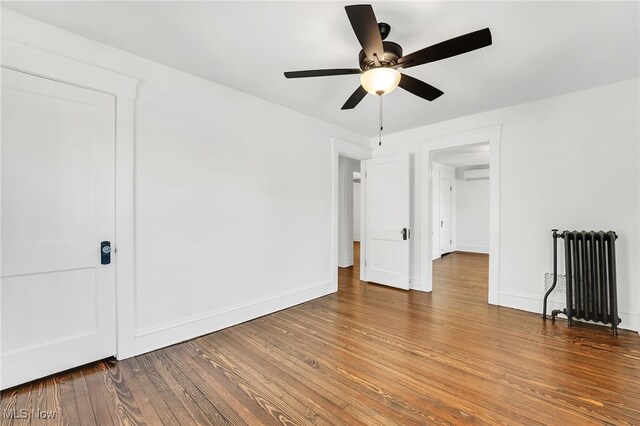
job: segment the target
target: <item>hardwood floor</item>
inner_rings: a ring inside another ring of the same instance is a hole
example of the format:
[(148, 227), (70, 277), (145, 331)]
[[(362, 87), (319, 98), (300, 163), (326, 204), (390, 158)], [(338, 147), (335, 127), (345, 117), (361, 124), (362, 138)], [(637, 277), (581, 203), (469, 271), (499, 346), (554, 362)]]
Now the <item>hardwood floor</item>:
[[(487, 255), (454, 253), (434, 262), (434, 293), (410, 292), (359, 282), (357, 266), (339, 270), (340, 292), (184, 343), (119, 362), (100, 362), (2, 392), (3, 424), (27, 424), (28, 420), (6, 418), (27, 409), (32, 424), (149, 424), (154, 425), (203, 424), (381, 424), (524, 424), (529, 425), (640, 424), (640, 335), (622, 330), (617, 338), (605, 327), (579, 325), (569, 330), (565, 321), (543, 322), (539, 315), (486, 304)], [(56, 412), (54, 420), (36, 420), (31, 409)]]

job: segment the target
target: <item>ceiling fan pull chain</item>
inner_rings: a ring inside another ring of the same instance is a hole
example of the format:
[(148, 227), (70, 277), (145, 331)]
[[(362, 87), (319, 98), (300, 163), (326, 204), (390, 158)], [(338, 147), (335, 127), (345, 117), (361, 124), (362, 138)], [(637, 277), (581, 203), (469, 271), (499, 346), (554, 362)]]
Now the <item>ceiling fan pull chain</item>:
[(382, 95), (379, 95), (379, 146), (381, 146), (381, 135), (383, 128), (383, 116), (382, 99)]

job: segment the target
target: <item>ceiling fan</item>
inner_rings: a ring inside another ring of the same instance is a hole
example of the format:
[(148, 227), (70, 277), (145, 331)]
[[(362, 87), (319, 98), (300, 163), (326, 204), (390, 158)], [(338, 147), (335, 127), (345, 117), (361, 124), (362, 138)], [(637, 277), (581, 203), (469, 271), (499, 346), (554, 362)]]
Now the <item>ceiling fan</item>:
[(402, 47), (396, 42), (384, 41), (391, 31), (390, 24), (378, 23), (371, 5), (352, 5), (344, 7), (356, 36), (362, 47), (359, 57), (360, 68), (327, 69), (284, 72), (285, 78), (298, 78), (360, 74), (361, 84), (340, 109), (353, 109), (369, 93), (381, 95), (391, 92), (398, 86), (419, 97), (431, 101), (442, 95), (442, 91), (422, 81), (408, 75), (399, 73), (398, 69), (404, 69), (444, 59), (492, 45), (491, 31), (487, 28), (456, 37), (403, 56)]

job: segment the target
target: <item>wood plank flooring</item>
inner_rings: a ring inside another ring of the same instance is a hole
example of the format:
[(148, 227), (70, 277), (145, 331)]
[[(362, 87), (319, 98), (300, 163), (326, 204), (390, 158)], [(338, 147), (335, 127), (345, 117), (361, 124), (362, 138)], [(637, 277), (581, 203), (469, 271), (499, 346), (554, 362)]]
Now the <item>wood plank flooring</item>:
[[(1, 392), (2, 425), (41, 424), (96, 425), (123, 424), (180, 425), (204, 424), (283, 424), (320, 425), (355, 424), (376, 425), (407, 424), (518, 424), (535, 425), (640, 424), (640, 335), (623, 330), (614, 338), (606, 327), (579, 325), (569, 330), (565, 321), (543, 322), (539, 315), (486, 305), (488, 256), (457, 252), (434, 262), (434, 290), (432, 294), (398, 290), (358, 281), (358, 266), (339, 270), (339, 292), (231, 328), (121, 362), (99, 362)], [(33, 410), (55, 412), (54, 420), (36, 419)], [(28, 419), (10, 419), (25, 413)]]

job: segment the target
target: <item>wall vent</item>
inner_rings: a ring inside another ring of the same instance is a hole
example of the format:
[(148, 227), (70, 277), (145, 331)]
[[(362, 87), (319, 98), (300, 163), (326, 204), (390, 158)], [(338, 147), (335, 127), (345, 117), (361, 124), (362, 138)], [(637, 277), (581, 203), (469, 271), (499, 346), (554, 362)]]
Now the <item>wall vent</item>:
[(482, 180), (489, 179), (490, 173), (488, 168), (483, 168), (485, 169), (479, 169), (465, 170), (463, 173), (463, 178), (465, 181), (476, 180)]

